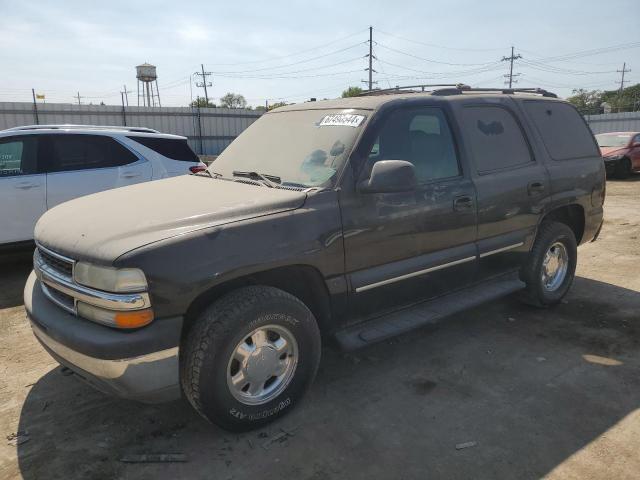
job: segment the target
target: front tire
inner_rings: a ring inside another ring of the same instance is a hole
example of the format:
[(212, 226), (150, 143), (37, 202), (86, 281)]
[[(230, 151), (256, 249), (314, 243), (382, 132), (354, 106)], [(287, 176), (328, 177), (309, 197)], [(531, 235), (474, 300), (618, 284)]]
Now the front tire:
[(527, 285), (522, 297), (525, 302), (540, 307), (546, 307), (559, 303), (569, 290), (574, 279), (577, 260), (577, 243), (573, 231), (565, 224), (559, 222), (545, 221), (540, 225), (536, 239), (528, 260), (521, 273), (522, 279)]
[(186, 397), (202, 416), (228, 430), (245, 431), (261, 427), (290, 411), (302, 397), (316, 375), (321, 353), (320, 333), (314, 316), (299, 299), (281, 290), (265, 286), (249, 286), (231, 292), (214, 303), (199, 316), (183, 342), (180, 361), (181, 383)]

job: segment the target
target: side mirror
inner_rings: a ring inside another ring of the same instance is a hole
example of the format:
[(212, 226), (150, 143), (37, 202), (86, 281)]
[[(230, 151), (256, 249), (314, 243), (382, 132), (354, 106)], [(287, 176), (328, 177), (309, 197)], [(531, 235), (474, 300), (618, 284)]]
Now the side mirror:
[(374, 163), (370, 177), (359, 184), (359, 191), (363, 193), (388, 193), (407, 192), (415, 189), (417, 184), (414, 164), (401, 160), (382, 160)]
[(635, 148), (640, 147), (640, 142), (633, 142), (631, 146), (633, 148)]

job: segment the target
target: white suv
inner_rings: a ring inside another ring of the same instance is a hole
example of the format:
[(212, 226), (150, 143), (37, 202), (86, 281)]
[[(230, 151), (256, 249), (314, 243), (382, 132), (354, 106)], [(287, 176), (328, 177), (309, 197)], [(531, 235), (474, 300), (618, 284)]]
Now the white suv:
[(0, 246), (32, 240), (35, 223), (45, 211), (63, 202), (88, 194), (123, 186), (200, 171), (206, 168), (189, 146), (185, 137), (163, 134), (149, 128), (70, 125), (40, 125), (11, 128), (0, 132)]

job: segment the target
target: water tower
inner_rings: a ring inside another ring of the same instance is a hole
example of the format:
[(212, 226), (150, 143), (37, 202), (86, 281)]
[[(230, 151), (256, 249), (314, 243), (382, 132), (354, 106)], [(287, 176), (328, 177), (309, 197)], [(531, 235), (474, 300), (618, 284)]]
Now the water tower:
[[(138, 82), (138, 106), (141, 105), (140, 99), (142, 98), (142, 106), (155, 107), (157, 102), (157, 106), (161, 106), (157, 81), (156, 66), (144, 62), (143, 64), (136, 66), (136, 75)], [(155, 84), (155, 92), (154, 89), (154, 82)]]

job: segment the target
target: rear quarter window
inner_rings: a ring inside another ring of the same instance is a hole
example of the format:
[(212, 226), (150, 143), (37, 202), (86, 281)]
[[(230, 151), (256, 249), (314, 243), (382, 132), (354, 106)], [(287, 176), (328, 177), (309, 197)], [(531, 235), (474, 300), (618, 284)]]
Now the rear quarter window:
[(465, 107), (460, 117), (465, 136), (469, 144), (479, 174), (485, 174), (493, 171), (517, 167), (530, 164), (533, 160), (528, 144), (520, 127), (512, 113), (503, 107), (487, 105)]
[(199, 159), (189, 146), (186, 140), (178, 139), (157, 138), (137, 136), (129, 136), (128, 138), (150, 149), (163, 156), (174, 160), (190, 162), (199, 162)]
[(536, 101), (523, 101), (525, 111), (540, 134), (547, 150), (553, 160), (567, 160), (592, 156), (600, 156), (591, 132), (583, 119), (574, 107), (566, 103), (540, 100)]

